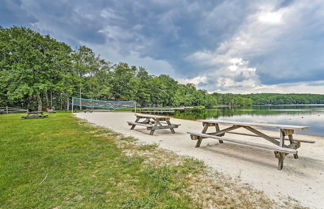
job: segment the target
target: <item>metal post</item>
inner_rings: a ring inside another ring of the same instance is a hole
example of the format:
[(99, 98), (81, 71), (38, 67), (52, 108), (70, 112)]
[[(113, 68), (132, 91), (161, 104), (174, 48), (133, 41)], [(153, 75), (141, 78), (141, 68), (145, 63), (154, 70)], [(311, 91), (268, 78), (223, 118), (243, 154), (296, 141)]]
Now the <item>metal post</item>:
[(136, 106), (137, 104), (135, 100), (135, 102), (135, 114), (136, 112)]
[(81, 86), (80, 84), (80, 89), (79, 93), (80, 101), (79, 100), (80, 106), (80, 110), (82, 110), (81, 101), (81, 95), (82, 97), (81, 90)]
[(79, 101), (80, 109), (81, 111), (82, 109), (81, 96)]

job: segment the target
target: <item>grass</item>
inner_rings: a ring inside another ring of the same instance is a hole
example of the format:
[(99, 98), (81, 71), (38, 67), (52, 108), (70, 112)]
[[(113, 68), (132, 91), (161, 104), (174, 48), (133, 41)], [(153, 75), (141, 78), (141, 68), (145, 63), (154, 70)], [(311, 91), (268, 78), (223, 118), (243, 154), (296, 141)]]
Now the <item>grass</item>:
[(296, 200), (290, 200), (282, 204), (278, 204), (266, 197), (263, 193), (237, 181), (216, 172), (210, 172), (202, 162), (191, 158), (181, 157), (171, 152), (159, 148), (157, 144), (151, 144), (139, 145), (134, 137), (125, 137), (106, 129), (92, 126), (84, 121), (75, 118), (69, 113), (55, 113), (44, 119), (20, 119), (21, 114), (0, 115), (0, 209), (41, 208), (63, 209), (68, 208), (162, 208), (258, 208), (301, 208)]
[(157, 148), (159, 146), (156, 144), (147, 144), (139, 146), (139, 149), (142, 150), (152, 150)]
[[(138, 208), (191, 208), (196, 206), (188, 196), (179, 192), (185, 185), (183, 178), (190, 172), (182, 166), (167, 166), (157, 168), (143, 164), (143, 157), (137, 156), (125, 156), (122, 151), (115, 143), (116, 134), (110, 131), (96, 128), (74, 118), (68, 113), (51, 114), (48, 119), (36, 119), (24, 120), (17, 114), (0, 116), (0, 130), (1, 136), (0, 145), (0, 208)], [(148, 146), (143, 149), (153, 149), (155, 146)], [(125, 141), (132, 139), (127, 137)]]

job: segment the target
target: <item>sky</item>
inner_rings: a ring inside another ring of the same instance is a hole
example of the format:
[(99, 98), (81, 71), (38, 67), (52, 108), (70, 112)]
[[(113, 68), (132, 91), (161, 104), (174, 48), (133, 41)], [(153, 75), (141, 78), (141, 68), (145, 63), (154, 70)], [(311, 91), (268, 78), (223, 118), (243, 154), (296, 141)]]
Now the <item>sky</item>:
[(48, 34), (60, 41), (65, 42), (75, 49), (81, 45), (85, 45), (91, 48), (103, 58), (113, 63), (126, 62), (132, 65), (144, 67), (153, 75), (167, 74), (182, 83), (192, 83), (201, 89), (205, 89), (209, 92), (234, 93), (261, 93), (265, 92), (286, 93), (317, 93), (324, 94), (324, 0), (318, 0), (207, 0), (201, 1), (185, 0), (56, 0), (0, 0), (0, 27), (21, 26), (28, 27), (43, 34)]

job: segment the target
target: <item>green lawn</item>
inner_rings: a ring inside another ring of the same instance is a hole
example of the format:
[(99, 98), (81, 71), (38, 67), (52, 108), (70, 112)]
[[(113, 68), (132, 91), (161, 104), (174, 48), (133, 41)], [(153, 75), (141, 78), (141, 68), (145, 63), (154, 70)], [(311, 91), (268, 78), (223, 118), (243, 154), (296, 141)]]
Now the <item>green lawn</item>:
[[(0, 208), (86, 208), (190, 208), (197, 207), (189, 197), (181, 192), (182, 188), (186, 186), (185, 177), (190, 172), (197, 169), (195, 163), (185, 165), (169, 166), (149, 166), (144, 163), (144, 158), (139, 156), (126, 156), (116, 144), (116, 134), (106, 130), (92, 127), (85, 123), (75, 118), (69, 113), (49, 114), (49, 118), (41, 119), (20, 119), (21, 114), (0, 115)], [(141, 149), (155, 149), (153, 145)]]
[(171, 152), (158, 148), (157, 144), (138, 145), (133, 137), (124, 137), (106, 129), (92, 126), (85, 122), (74, 117), (69, 113), (55, 113), (44, 119), (21, 119), (22, 114), (0, 115), (0, 209), (41, 208), (61, 209), (68, 208), (160, 208), (238, 208), (246, 209), (257, 208), (301, 208), (297, 200), (286, 201), (284, 205), (275, 203), (263, 194), (247, 185), (216, 172), (209, 172), (202, 162), (189, 158), (179, 156)]

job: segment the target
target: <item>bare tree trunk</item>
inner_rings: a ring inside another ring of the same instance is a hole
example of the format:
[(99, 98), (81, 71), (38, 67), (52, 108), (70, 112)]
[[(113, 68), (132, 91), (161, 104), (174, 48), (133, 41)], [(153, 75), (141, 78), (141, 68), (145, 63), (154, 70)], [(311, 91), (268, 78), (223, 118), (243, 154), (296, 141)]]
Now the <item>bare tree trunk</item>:
[(60, 95), (60, 109), (63, 110), (62, 97), (62, 92)]
[(51, 89), (50, 95), (51, 99), (50, 97), (50, 108), (53, 109), (53, 93)]
[(70, 102), (69, 97), (69, 95), (67, 95), (67, 105), (66, 110), (69, 111)]
[(43, 106), (42, 100), (40, 94), (38, 94), (37, 97), (38, 107), (38, 111), (42, 111), (42, 104)]
[(45, 93), (46, 106), (44, 106), (48, 108), (49, 106), (49, 101), (48, 92)]
[(27, 104), (26, 109), (27, 107), (27, 112), (29, 112), (30, 108), (30, 98), (32, 97), (28, 96)]

